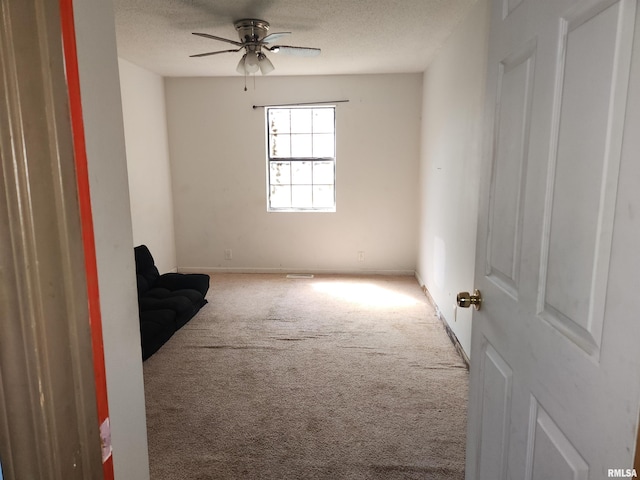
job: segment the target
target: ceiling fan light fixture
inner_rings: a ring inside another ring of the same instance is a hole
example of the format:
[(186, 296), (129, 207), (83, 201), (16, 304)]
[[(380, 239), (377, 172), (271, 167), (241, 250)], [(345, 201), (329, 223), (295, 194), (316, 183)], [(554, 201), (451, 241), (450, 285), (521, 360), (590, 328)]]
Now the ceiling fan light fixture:
[(266, 56), (266, 55), (262, 53), (258, 55), (259, 65), (260, 70), (263, 75), (265, 75), (273, 71), (275, 68), (272, 63)]
[(260, 69), (258, 54), (254, 51), (248, 51), (244, 57), (244, 66), (246, 73), (250, 74), (255, 73)]
[(239, 74), (243, 75), (246, 73), (245, 68), (245, 64), (246, 54), (244, 54), (241, 58), (237, 65), (236, 70)]

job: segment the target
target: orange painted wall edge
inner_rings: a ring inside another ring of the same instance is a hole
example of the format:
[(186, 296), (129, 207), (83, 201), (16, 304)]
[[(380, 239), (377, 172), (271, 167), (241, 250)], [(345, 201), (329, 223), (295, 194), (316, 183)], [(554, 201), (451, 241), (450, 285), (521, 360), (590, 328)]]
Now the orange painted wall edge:
[[(84, 252), (88, 299), (89, 318), (91, 331), (98, 415), (101, 426), (109, 417), (101, 315), (96, 255), (87, 160), (79, 76), (73, 7), (72, 0), (60, 0), (60, 10), (65, 66), (74, 149), (79, 204)], [(103, 462), (104, 480), (114, 479), (113, 459), (110, 454)]]

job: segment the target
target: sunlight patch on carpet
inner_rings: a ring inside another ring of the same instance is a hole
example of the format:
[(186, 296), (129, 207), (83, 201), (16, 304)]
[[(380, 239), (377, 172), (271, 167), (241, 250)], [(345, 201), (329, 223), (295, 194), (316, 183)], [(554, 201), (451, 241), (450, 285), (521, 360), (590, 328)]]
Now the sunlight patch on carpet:
[(323, 293), (328, 294), (337, 299), (370, 307), (387, 308), (407, 307), (415, 305), (420, 302), (414, 298), (370, 283), (329, 282), (318, 282), (313, 284), (313, 288)]

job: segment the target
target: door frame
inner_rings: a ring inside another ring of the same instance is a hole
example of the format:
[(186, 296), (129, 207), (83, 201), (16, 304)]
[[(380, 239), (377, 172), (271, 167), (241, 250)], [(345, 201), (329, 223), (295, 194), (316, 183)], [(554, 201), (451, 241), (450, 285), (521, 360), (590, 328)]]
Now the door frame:
[(96, 252), (90, 191), (81, 97), (80, 79), (77, 54), (73, 0), (59, 0), (60, 6), (61, 28), (69, 103), (78, 194), (78, 205), (81, 223), (82, 243), (83, 243), (89, 319), (90, 325), (98, 419), (100, 427), (100, 432), (104, 480), (114, 479), (114, 472), (110, 433), (109, 413), (101, 315)]
[(44, 0), (0, 0), (0, 116), (0, 191), (4, 197), (0, 203), (0, 296), (4, 321), (0, 322), (0, 452), (5, 478), (42, 478), (79, 480), (108, 478), (108, 461), (103, 468), (99, 422), (99, 398), (106, 403), (106, 389), (100, 389), (100, 361), (95, 361), (103, 352), (94, 350), (93, 345), (101, 342), (101, 331), (96, 324), (97, 291), (91, 284), (93, 272), (89, 261), (95, 253), (86, 235), (93, 225), (81, 209), (90, 206), (88, 196), (81, 200), (82, 178), (77, 140), (81, 135), (82, 121), (77, 119), (72, 130), (70, 112), (70, 91), (73, 81), (69, 66), (76, 61), (75, 53), (70, 54), (69, 40), (75, 38), (67, 23), (63, 50), (61, 16), (73, 26), (72, 9), (61, 14), (61, 4)]

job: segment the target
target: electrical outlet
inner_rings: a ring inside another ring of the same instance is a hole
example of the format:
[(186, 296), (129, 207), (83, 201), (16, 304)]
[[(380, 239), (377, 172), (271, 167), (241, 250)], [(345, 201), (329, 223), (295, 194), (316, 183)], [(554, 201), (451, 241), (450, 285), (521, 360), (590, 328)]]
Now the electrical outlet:
[(225, 249), (224, 254), (225, 261), (226, 260), (231, 260), (233, 256), (232, 251), (232, 249)]
[(358, 251), (358, 262), (364, 262), (365, 260), (365, 252), (363, 251)]

